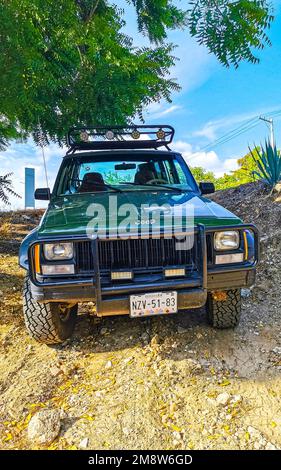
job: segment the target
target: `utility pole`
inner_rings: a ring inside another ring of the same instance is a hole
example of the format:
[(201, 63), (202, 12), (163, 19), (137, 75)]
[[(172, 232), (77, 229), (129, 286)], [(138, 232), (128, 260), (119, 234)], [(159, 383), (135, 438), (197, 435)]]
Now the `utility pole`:
[(273, 120), (272, 118), (268, 118), (261, 116), (260, 115), (259, 119), (269, 124), (270, 128), (270, 140), (272, 148), (274, 148), (275, 143), (274, 132)]

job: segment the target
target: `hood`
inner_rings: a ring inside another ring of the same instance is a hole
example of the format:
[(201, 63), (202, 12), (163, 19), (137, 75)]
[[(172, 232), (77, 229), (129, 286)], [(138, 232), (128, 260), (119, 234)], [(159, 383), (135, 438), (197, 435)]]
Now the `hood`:
[(99, 231), (106, 231), (115, 233), (117, 227), (126, 227), (129, 222), (137, 229), (143, 228), (149, 228), (150, 225), (176, 229), (182, 226), (182, 222), (187, 225), (201, 223), (208, 226), (227, 225), (235, 225), (241, 223), (241, 220), (229, 211), (211, 200), (191, 192), (179, 194), (171, 191), (143, 191), (129, 191), (120, 193), (114, 192), (70, 195), (53, 198), (46, 212), (39, 229), (39, 237), (62, 235), (84, 235), (90, 227), (97, 226)]

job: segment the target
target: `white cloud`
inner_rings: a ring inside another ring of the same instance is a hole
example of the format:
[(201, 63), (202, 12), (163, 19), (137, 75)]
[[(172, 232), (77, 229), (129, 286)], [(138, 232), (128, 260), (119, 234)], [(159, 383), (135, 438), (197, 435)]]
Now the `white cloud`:
[(183, 107), (179, 105), (172, 105), (168, 107), (166, 107), (165, 103), (160, 102), (162, 103), (154, 103), (149, 106), (148, 107), (146, 111), (147, 118), (152, 119), (156, 119), (169, 115), (176, 113), (178, 111), (183, 109)]
[(188, 155), (192, 153), (192, 145), (184, 141), (180, 140), (178, 141), (174, 141), (172, 145), (173, 149), (179, 152), (184, 153)]
[(223, 162), (224, 164), (224, 169), (227, 171), (225, 172), (233, 171), (237, 169), (238, 169), (239, 165), (238, 164), (238, 159), (232, 158), (228, 159), (227, 159)]
[(193, 151), (192, 145), (187, 142), (181, 141), (175, 141), (172, 146), (174, 150), (179, 151), (183, 156), (188, 165), (192, 167), (200, 166), (201, 167), (208, 171), (212, 171), (217, 177), (223, 176), (224, 173), (229, 173), (234, 170), (238, 168), (237, 159), (233, 158), (222, 160), (218, 157), (217, 153), (213, 151), (206, 152), (202, 151)]
[[(0, 209), (20, 209), (24, 209), (24, 176), (26, 167), (33, 168), (35, 169), (35, 187), (46, 187), (46, 182), (41, 148), (36, 146), (31, 139), (24, 143), (18, 143), (14, 142), (4, 151), (0, 152), (0, 174), (3, 175), (12, 172), (13, 174), (11, 178), (13, 182), (14, 189), (21, 197), (21, 199), (13, 197), (10, 198), (11, 206), (7, 207), (0, 204)], [(49, 183), (50, 187), (52, 188), (61, 161), (61, 157), (65, 154), (65, 148), (61, 148), (52, 142), (48, 147), (44, 147)], [(46, 207), (45, 203), (41, 201), (36, 201), (36, 207)]]

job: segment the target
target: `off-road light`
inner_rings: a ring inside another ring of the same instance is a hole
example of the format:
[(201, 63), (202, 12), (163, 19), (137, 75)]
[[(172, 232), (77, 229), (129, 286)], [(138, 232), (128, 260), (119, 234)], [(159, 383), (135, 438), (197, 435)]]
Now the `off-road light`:
[(133, 130), (131, 134), (131, 137), (135, 140), (139, 139), (140, 137), (140, 132), (137, 130)]
[(161, 129), (159, 129), (156, 134), (157, 138), (160, 140), (161, 140), (165, 139), (165, 135), (166, 135), (164, 131)]
[(56, 260), (63, 260), (72, 259), (73, 257), (73, 243), (65, 243), (61, 242), (63, 243), (48, 244), (44, 244), (44, 255), (46, 259), (51, 261)]
[(215, 232), (214, 239), (214, 246), (215, 250), (221, 251), (224, 250), (231, 250), (239, 248), (240, 239), (238, 231), (223, 231), (221, 232)]
[(242, 253), (236, 253), (234, 254), (230, 254), (216, 255), (215, 259), (215, 263), (218, 264), (222, 264), (239, 263), (244, 261), (244, 254)]
[(65, 265), (61, 265), (58, 264), (54, 265), (42, 265), (42, 274), (45, 275), (65, 275), (74, 274), (74, 266), (73, 264)]
[(110, 130), (108, 130), (105, 135), (108, 140), (113, 140), (115, 136), (114, 132)]
[(89, 140), (89, 136), (87, 132), (86, 131), (82, 131), (80, 134), (80, 139), (85, 142), (87, 142)]
[(111, 280), (131, 280), (133, 277), (133, 272), (131, 271), (112, 271), (111, 274)]
[(185, 276), (186, 273), (185, 268), (177, 268), (175, 269), (165, 269), (165, 277), (176, 277)]

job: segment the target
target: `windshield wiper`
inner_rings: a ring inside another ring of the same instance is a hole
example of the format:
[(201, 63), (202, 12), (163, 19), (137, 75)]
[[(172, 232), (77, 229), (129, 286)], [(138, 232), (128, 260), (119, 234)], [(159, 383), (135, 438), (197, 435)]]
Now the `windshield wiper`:
[(105, 183), (95, 183), (95, 186), (108, 188), (113, 190), (114, 191), (121, 193), (124, 191), (122, 190), (121, 189), (110, 185)]
[[(108, 184), (104, 183), (95, 182), (94, 185), (95, 186), (101, 187), (102, 189), (102, 187), (106, 188), (111, 189), (116, 192), (120, 193), (124, 192), (119, 188), (115, 187)], [(79, 189), (73, 194), (79, 193)], [(89, 191), (89, 193), (92, 193), (97, 191)], [(74, 181), (73, 179), (72, 181)]]
[(140, 184), (132, 182), (122, 182), (118, 184), (126, 184), (134, 186), (149, 186), (154, 188), (155, 189), (160, 188), (164, 188), (169, 190), (176, 191), (179, 193), (183, 193), (187, 191), (176, 187), (172, 187), (167, 185), (157, 184), (150, 184), (148, 183), (144, 184)]

